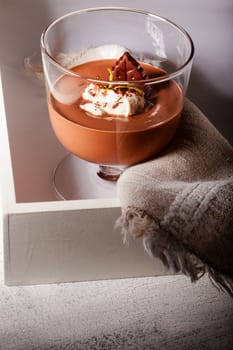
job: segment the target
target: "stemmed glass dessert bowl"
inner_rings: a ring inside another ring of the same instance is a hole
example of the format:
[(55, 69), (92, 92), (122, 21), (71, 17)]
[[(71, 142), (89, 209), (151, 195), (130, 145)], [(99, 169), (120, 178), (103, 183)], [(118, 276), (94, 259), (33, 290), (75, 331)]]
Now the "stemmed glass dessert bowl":
[[(175, 134), (179, 121), (192, 65), (194, 50), (193, 42), (185, 30), (171, 21), (160, 16), (136, 9), (113, 7), (85, 9), (67, 14), (54, 21), (46, 28), (41, 37), (41, 48), (46, 87), (49, 114), (52, 127), (58, 139), (72, 156), (65, 157), (59, 164), (54, 175), (54, 181), (57, 193), (63, 198), (76, 198), (77, 194), (65, 195), (66, 189), (62, 190), (64, 175), (69, 178), (68, 183), (77, 176), (70, 176), (73, 167), (68, 166), (68, 162), (79, 162), (79, 167), (88, 169), (87, 164), (95, 164), (94, 173), (90, 175), (97, 181), (101, 179), (116, 181), (122, 171), (127, 167), (153, 158), (169, 144)], [(88, 179), (84, 176), (84, 182)]]

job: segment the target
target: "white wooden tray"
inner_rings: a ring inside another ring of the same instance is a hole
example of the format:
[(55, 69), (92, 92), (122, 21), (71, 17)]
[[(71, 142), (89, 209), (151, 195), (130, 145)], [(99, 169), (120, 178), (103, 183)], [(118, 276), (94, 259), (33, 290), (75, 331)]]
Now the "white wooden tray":
[[(27, 73), (24, 66), (24, 58), (39, 50), (39, 42), (41, 31), (50, 20), (34, 13), (30, 16), (17, 11), (17, 7), (11, 7), (6, 4), (1, 29), (2, 40), (1, 44), (0, 123), (0, 147), (1, 191), (3, 223), (4, 257), (4, 267), (5, 283), (9, 285), (31, 284), (76, 281), (133, 277), (164, 274), (168, 273), (159, 260), (152, 260), (144, 251), (140, 240), (131, 243), (129, 247), (124, 245), (119, 231), (114, 229), (115, 220), (120, 216), (120, 207), (119, 202), (115, 194), (112, 198), (98, 191), (93, 190), (93, 195), (89, 192), (88, 199), (83, 199), (63, 201), (57, 199), (52, 184), (52, 177), (54, 169), (66, 153), (54, 135), (49, 122), (44, 88), (35, 77)], [(39, 2), (35, 2), (35, 10), (39, 11)], [(11, 28), (9, 32), (9, 13), (11, 17)]]

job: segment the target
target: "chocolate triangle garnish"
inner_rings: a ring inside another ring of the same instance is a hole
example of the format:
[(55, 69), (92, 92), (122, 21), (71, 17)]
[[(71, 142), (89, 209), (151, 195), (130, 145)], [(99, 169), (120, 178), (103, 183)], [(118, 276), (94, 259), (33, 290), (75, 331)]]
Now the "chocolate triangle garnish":
[(145, 71), (144, 70), (136, 60), (127, 52), (125, 52), (116, 62), (115, 66), (112, 69), (113, 80), (116, 81), (134, 81), (139, 80), (148, 79), (148, 76), (147, 76)]

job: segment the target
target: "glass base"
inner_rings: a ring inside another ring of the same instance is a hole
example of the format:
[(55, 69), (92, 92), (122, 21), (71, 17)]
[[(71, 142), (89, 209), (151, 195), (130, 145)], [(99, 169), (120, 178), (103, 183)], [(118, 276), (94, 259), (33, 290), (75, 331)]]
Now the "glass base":
[(104, 180), (108, 181), (112, 181), (113, 182), (117, 181), (122, 172), (123, 172), (124, 168), (119, 166), (115, 166), (113, 167), (111, 166), (99, 165), (99, 169), (97, 173), (98, 176)]
[(96, 164), (90, 163), (79, 158), (72, 154), (68, 154), (62, 159), (54, 170), (53, 179), (53, 185), (57, 198), (61, 200), (93, 199), (100, 198), (116, 198), (116, 182), (122, 170), (121, 168), (114, 168), (106, 166), (100, 166)]

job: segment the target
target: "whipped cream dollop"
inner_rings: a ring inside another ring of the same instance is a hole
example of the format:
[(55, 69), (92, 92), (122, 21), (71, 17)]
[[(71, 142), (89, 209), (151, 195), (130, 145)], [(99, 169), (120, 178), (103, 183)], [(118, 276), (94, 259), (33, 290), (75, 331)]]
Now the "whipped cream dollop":
[(89, 84), (83, 92), (82, 97), (83, 102), (79, 107), (89, 114), (96, 116), (104, 116), (108, 115), (113, 116), (122, 116), (126, 117), (140, 113), (144, 110), (145, 104), (144, 96), (139, 93), (129, 89), (125, 92), (121, 92), (118, 88), (116, 91), (114, 89), (104, 88), (94, 84)]
[[(97, 47), (85, 48), (82, 49), (78, 52), (71, 52), (67, 53), (59, 52), (55, 60), (64, 67), (68, 69), (71, 69), (76, 66), (85, 63), (95, 60), (104, 59), (108, 59), (117, 58), (121, 56), (128, 49), (122, 46), (114, 44), (107, 45), (102, 45)], [(47, 79), (51, 93), (59, 102), (66, 104), (71, 104), (75, 102), (80, 96), (80, 89), (74, 78), (74, 80), (70, 80), (68, 86), (72, 85), (72, 88), (67, 88), (67, 84), (65, 79), (58, 84), (54, 84), (50, 82), (50, 79)]]
[[(134, 90), (128, 89), (126, 91), (122, 91), (119, 89), (104, 88), (96, 84), (89, 84), (82, 93), (81, 98), (82, 103), (79, 107), (87, 113), (94, 116), (122, 116), (126, 117), (140, 113), (144, 110), (145, 104), (145, 100), (143, 95)], [(84, 49), (77, 53), (72, 53), (66, 54), (60, 52), (56, 59), (63, 66), (69, 69), (83, 63), (89, 62), (93, 60), (118, 58), (122, 56), (126, 51), (133, 55), (127, 48), (119, 45), (111, 44), (113, 45), (105, 45)], [(53, 96), (60, 102), (66, 104), (73, 104), (80, 96), (80, 88), (76, 83), (75, 79), (67, 81), (69, 88), (67, 88), (66, 80), (60, 82), (60, 84), (50, 86)], [(72, 88), (70, 88), (70, 84), (72, 84)]]

